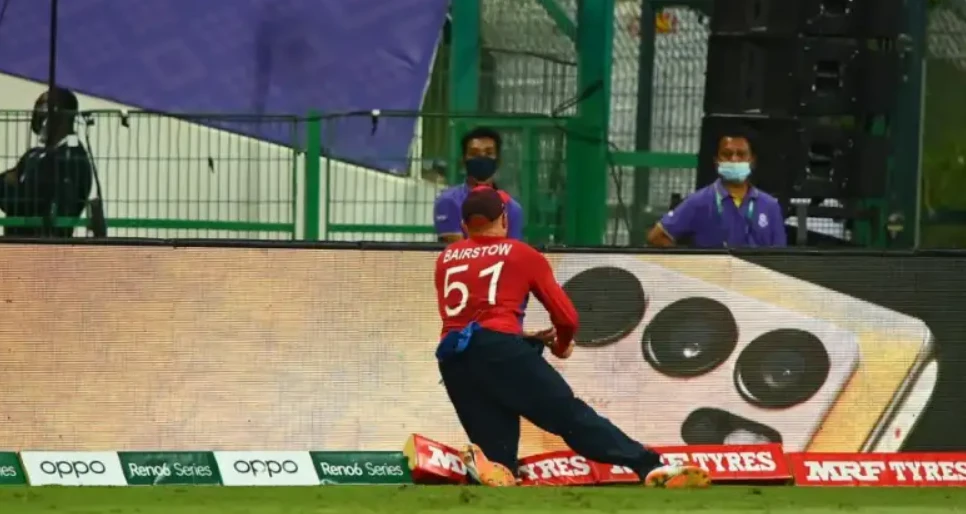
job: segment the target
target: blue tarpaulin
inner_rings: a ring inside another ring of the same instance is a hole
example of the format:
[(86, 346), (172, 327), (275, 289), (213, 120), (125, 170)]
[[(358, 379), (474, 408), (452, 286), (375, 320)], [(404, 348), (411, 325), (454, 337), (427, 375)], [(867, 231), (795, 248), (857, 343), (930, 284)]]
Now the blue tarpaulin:
[[(311, 108), (330, 113), (370, 110), (419, 110), (449, 0), (69, 0), (60, 2), (57, 82), (76, 91), (140, 108), (173, 113), (306, 114)], [(359, 117), (326, 126), (322, 145), (331, 156), (385, 169), (402, 168), (414, 131), (414, 119), (383, 119), (374, 134), (369, 117)], [(10, 1), (0, 33), (0, 68), (2, 72), (39, 81), (47, 81), (50, 1)], [(278, 126), (247, 123), (223, 127), (286, 144), (292, 142), (291, 130)]]

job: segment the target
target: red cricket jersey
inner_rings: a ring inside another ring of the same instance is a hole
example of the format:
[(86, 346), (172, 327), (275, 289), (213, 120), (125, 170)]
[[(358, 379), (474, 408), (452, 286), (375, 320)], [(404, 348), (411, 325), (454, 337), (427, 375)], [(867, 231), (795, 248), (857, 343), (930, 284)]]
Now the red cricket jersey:
[(557, 332), (557, 345), (569, 345), (578, 329), (578, 315), (570, 299), (554, 277), (550, 264), (542, 254), (525, 243), (505, 238), (489, 237), (473, 237), (449, 245), (437, 259), (435, 275), (439, 312), (443, 322), (442, 334), (462, 329), (475, 320), (481, 327), (500, 332), (518, 334), (522, 332), (521, 317), (525, 300), (531, 292), (545, 307)]

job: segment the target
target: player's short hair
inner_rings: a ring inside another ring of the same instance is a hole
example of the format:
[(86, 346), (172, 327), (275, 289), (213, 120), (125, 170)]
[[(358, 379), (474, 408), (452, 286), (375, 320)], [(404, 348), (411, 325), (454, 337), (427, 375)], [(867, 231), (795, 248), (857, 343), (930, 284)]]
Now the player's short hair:
[(487, 186), (480, 186), (473, 189), (462, 204), (461, 213), (463, 222), (470, 228), (483, 226), (498, 219), (505, 211), (509, 197), (506, 193)]
[(466, 155), (470, 142), (475, 139), (489, 139), (493, 140), (496, 148), (497, 155), (500, 155), (502, 147), (502, 138), (497, 131), (489, 127), (481, 126), (482, 127), (477, 127), (466, 133), (462, 138), (461, 142), (462, 154)]

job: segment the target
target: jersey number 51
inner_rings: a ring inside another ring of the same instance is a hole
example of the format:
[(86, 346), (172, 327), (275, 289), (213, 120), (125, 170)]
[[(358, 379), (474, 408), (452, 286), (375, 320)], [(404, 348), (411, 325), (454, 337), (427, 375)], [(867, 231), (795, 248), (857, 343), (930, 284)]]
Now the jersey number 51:
[[(446, 270), (444, 280), (444, 298), (448, 298), (453, 291), (458, 292), (460, 296), (458, 304), (454, 307), (445, 306), (445, 312), (448, 317), (458, 316), (468, 305), (470, 297), (470, 291), (467, 283), (458, 280), (458, 275), (469, 270), (469, 264), (450, 267)], [(478, 272), (478, 280), (489, 278), (487, 301), (488, 305), (496, 305), (497, 301), (498, 285), (505, 261), (500, 261)]]

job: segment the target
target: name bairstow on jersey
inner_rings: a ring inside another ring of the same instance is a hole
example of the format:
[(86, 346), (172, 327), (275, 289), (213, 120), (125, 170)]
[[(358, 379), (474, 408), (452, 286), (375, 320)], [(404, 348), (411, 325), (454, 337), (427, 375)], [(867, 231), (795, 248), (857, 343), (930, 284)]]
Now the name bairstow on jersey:
[(452, 249), (446, 250), (443, 259), (444, 263), (455, 261), (474, 259), (487, 256), (508, 256), (512, 249), (512, 245), (507, 243), (500, 243), (480, 247)]

